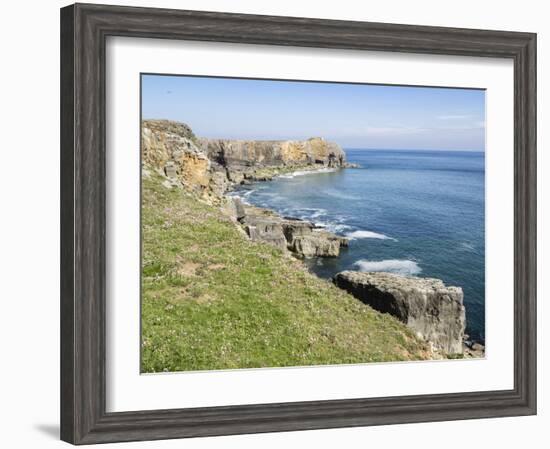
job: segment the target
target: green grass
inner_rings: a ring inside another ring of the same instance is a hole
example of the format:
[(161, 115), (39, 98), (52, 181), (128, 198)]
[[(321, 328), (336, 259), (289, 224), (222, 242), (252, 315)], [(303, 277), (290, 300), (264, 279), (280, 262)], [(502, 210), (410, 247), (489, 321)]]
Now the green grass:
[(142, 372), (178, 371), (375, 362), (425, 359), (430, 357), (426, 347), (401, 323), (389, 315), (380, 314), (331, 284), (307, 272), (302, 263), (268, 245), (247, 240), (230, 220), (214, 207), (205, 204), (180, 189), (167, 189), (161, 185), (162, 178), (154, 174), (143, 180), (142, 225), (143, 247), (142, 276)]

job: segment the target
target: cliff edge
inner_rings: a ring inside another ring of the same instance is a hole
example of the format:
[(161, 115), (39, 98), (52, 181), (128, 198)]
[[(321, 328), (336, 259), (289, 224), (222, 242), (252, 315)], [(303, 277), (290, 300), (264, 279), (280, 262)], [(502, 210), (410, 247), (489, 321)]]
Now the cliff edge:
[(204, 199), (212, 203), (218, 203), (221, 196), (234, 185), (254, 181), (270, 180), (275, 175), (299, 169), (340, 168), (346, 166), (345, 153), (338, 144), (319, 138), (313, 138), (303, 141), (262, 141), (211, 139), (198, 138), (186, 124), (165, 120), (142, 120), (142, 164), (161, 170), (168, 178), (182, 182), (185, 187), (202, 195)]
[(464, 349), (465, 311), (463, 303), (463, 292), (460, 287), (446, 286), (440, 279), (411, 277), (382, 272), (367, 272), (345, 271), (337, 274), (334, 279), (334, 283), (374, 309), (394, 316), (404, 323), (420, 337), (432, 343), (435, 349), (442, 351), (446, 354), (462, 354)]

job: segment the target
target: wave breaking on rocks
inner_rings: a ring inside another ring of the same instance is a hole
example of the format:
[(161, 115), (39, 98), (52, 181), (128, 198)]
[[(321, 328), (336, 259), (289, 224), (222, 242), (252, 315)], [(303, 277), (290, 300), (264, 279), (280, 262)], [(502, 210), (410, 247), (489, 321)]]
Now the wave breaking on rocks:
[[(247, 204), (231, 192), (236, 186), (271, 180), (277, 176), (288, 177), (302, 176), (312, 173), (329, 173), (343, 168), (358, 167), (347, 162), (345, 153), (339, 145), (318, 137), (300, 141), (292, 140), (234, 140), (198, 138), (186, 124), (165, 120), (142, 120), (141, 144), (143, 176), (153, 169), (166, 178), (163, 184), (166, 188), (181, 187), (209, 204), (219, 206), (224, 213), (232, 219), (244, 235), (252, 241), (265, 242), (297, 257), (338, 257), (341, 249), (348, 246), (351, 240), (365, 238), (396, 240), (385, 235), (369, 231), (353, 231), (344, 237), (328, 231), (326, 227), (299, 218), (282, 216), (271, 210)], [(421, 273), (420, 267), (412, 261), (375, 261), (361, 260), (356, 263), (360, 271), (346, 271), (337, 274), (334, 279), (335, 284), (378, 311), (391, 314), (414, 330), (418, 336), (430, 342), (436, 350), (446, 354), (479, 357), (484, 356), (484, 347), (478, 344), (464, 345), (465, 315), (462, 289), (458, 287), (446, 287), (440, 279), (423, 278), (405, 275)]]

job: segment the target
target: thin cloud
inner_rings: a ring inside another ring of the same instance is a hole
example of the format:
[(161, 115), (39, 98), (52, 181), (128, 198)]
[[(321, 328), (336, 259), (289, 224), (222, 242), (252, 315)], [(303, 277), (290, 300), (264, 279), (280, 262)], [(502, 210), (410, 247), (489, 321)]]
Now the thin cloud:
[(462, 120), (474, 118), (470, 115), (465, 115), (457, 114), (455, 115), (442, 115), (437, 117), (437, 119), (442, 120)]
[(367, 127), (363, 130), (366, 135), (385, 135), (383, 136), (401, 135), (416, 134), (425, 132), (426, 130), (425, 128), (415, 127)]

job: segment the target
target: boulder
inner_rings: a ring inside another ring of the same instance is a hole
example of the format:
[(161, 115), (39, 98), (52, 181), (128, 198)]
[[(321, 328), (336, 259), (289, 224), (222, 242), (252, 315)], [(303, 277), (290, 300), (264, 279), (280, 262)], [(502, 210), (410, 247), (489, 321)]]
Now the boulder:
[(235, 197), (228, 196), (224, 196), (221, 200), (220, 208), (223, 213), (228, 216), (235, 221), (239, 221), (243, 219), (245, 215), (244, 205), (240, 199)]
[(172, 161), (167, 161), (164, 168), (165, 175), (169, 178), (175, 178), (177, 177), (177, 173), (175, 165), (176, 164)]
[(302, 237), (307, 235), (311, 235), (314, 228), (314, 225), (311, 223), (306, 221), (288, 217), (284, 217), (283, 227), (283, 231), (288, 242), (290, 243), (297, 237)]
[(242, 220), (246, 232), (252, 241), (262, 241), (270, 244), (284, 251), (287, 251), (287, 241), (284, 235), (282, 226), (280, 221), (275, 220), (271, 217), (251, 216), (246, 215)]
[(338, 257), (341, 247), (348, 246), (348, 239), (336, 235), (318, 228), (311, 222), (285, 217), (283, 224), (283, 231), (288, 242), (290, 250), (302, 257)]
[(289, 249), (295, 253), (303, 257), (336, 257), (339, 255), (341, 243), (340, 242), (340, 238), (324, 231), (315, 231), (308, 235), (295, 236), (289, 244)]
[(282, 217), (271, 210), (253, 206), (241, 204), (242, 210), (239, 220), (243, 225), (247, 234), (252, 240), (265, 242), (281, 248), (287, 249), (299, 257), (335, 257), (339, 255), (340, 247), (347, 245), (347, 239), (323, 230), (317, 229), (313, 223), (307, 221), (286, 217)]
[(213, 194), (221, 198), (230, 188), (230, 182), (227, 177), (225, 171), (211, 170), (210, 175), (210, 182), (209, 187)]
[(378, 311), (391, 314), (415, 331), (417, 335), (432, 343), (435, 349), (440, 350), (448, 354), (462, 354), (465, 325), (465, 312), (462, 289), (458, 287), (446, 286), (440, 279), (401, 276), (393, 273), (344, 271), (337, 274), (334, 279), (335, 284)]
[(245, 207), (241, 199), (239, 198), (232, 198), (233, 202), (235, 206), (235, 216), (237, 220), (241, 220), (245, 217), (246, 213), (245, 211)]
[(485, 358), (485, 346), (477, 342), (465, 342), (463, 346), (464, 350), (463, 354), (465, 358)]

